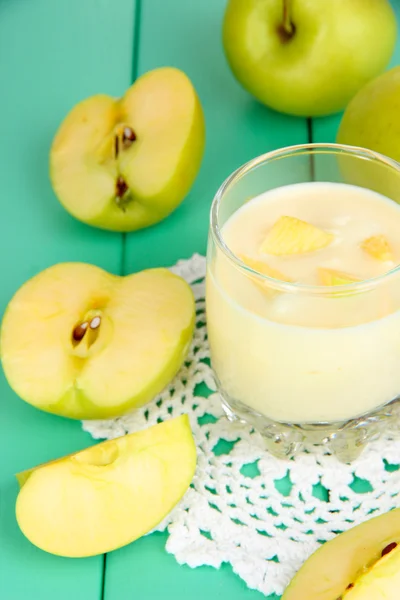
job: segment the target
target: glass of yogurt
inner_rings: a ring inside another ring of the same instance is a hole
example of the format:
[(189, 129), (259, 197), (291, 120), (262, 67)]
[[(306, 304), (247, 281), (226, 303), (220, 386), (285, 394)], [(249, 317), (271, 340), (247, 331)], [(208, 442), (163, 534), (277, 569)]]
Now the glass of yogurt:
[(385, 427), (397, 428), (400, 387), (400, 164), (366, 149), (329, 144), (310, 144), (280, 149), (252, 160), (233, 173), (218, 190), (212, 205), (207, 261), (206, 298), (208, 333), (212, 363), (224, 409), (229, 419), (247, 422), (263, 433), (269, 451), (281, 458), (289, 458), (308, 445), (323, 445), (342, 461), (349, 462)]

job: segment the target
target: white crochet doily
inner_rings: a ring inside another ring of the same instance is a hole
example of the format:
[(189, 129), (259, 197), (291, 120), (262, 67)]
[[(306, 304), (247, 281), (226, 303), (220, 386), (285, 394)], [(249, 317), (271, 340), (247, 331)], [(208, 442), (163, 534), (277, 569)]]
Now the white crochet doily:
[(389, 431), (378, 441), (373, 442), (351, 466), (340, 463), (325, 450), (303, 452), (290, 461), (280, 461), (265, 451), (261, 436), (249, 427), (229, 422), (223, 414), (210, 367), (205, 318), (204, 284), (205, 258), (195, 254), (190, 260), (179, 261), (171, 270), (186, 279), (193, 286), (197, 307), (197, 320), (193, 344), (188, 358), (175, 380), (151, 403), (127, 416), (107, 421), (85, 421), (82, 427), (96, 439), (111, 439), (155, 424), (161, 420), (188, 413), (198, 450), (197, 471), (191, 487), (181, 502), (157, 529), (168, 531), (167, 551), (175, 556), (178, 562), (193, 567), (208, 565), (218, 568), (224, 563), (230, 563), (235, 573), (244, 580), (249, 588), (257, 589), (266, 595), (281, 594), (291, 578), (306, 558), (323, 542), (353, 525), (399, 505), (400, 481), (400, 440), (392, 439)]

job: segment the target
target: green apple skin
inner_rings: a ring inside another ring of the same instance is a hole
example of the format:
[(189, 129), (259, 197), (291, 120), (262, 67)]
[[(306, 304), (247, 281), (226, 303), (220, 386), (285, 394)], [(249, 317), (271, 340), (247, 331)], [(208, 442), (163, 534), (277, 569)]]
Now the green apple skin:
[(290, 20), (294, 27), (292, 38), (282, 35), (283, 11), (284, 0), (229, 0), (223, 21), (223, 42), (227, 59), (233, 73), (244, 88), (264, 104), (280, 112), (307, 117), (328, 115), (341, 111), (360, 88), (386, 68), (393, 53), (397, 35), (397, 25), (394, 12), (388, 0), (338, 0), (332, 1), (310, 0), (289, 0)]
[(338, 143), (368, 148), (400, 162), (400, 66), (388, 71), (376, 78), (361, 89), (348, 105), (340, 123), (337, 138)]

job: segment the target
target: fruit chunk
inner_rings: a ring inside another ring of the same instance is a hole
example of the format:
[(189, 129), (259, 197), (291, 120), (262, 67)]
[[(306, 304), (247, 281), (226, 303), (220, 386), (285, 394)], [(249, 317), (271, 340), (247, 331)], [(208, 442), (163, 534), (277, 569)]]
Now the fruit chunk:
[(187, 194), (197, 175), (203, 155), (205, 138), (203, 113), (197, 93), (187, 76), (176, 68), (165, 67), (148, 72), (137, 80), (119, 100), (100, 94), (86, 99), (76, 105), (66, 117), (55, 136), (50, 153), (50, 174), (55, 193), (65, 208), (79, 220), (101, 228), (120, 231), (131, 231), (157, 223), (173, 211)]
[[(392, 543), (400, 543), (400, 508), (371, 519), (337, 536), (319, 548), (304, 564), (295, 576), (283, 595), (282, 600), (337, 600), (342, 597), (347, 588), (356, 582), (366, 569), (374, 565), (389, 548)], [(345, 596), (346, 600), (353, 600), (350, 595)], [(369, 596), (362, 596), (363, 600), (369, 600)]]
[(384, 235), (377, 235), (369, 238), (362, 242), (361, 247), (364, 250), (372, 257), (384, 262), (388, 262), (393, 260), (393, 255), (389, 244), (387, 240)]
[(327, 246), (334, 240), (334, 235), (318, 228), (309, 223), (290, 216), (281, 216), (269, 231), (260, 248), (260, 252), (275, 255), (285, 255), (300, 254), (318, 250)]
[(11, 301), (4, 316), (1, 333), (2, 364), (8, 382), (22, 399), (42, 410), (77, 419), (105, 418), (122, 414), (151, 400), (175, 375), (187, 354), (194, 326), (195, 308), (192, 291), (186, 282), (166, 269), (151, 269), (124, 277), (114, 276), (97, 267), (82, 263), (62, 263), (41, 272), (23, 285)]
[(16, 505), (16, 515), (19, 526), (26, 537), (34, 544), (43, 550), (60, 556), (73, 557), (91, 556), (111, 551), (131, 542), (150, 531), (165, 517), (184, 495), (194, 475), (196, 463), (196, 450), (187, 414), (139, 432), (99, 444), (77, 453), (40, 466), (17, 476), (21, 486)]
[[(254, 270), (269, 277), (282, 281), (289, 282), (292, 280), (290, 278), (279, 271), (271, 267), (264, 262), (260, 260), (255, 259), (246, 255), (239, 255), (240, 260), (249, 267)], [(265, 287), (262, 281), (254, 278), (254, 281), (258, 283), (260, 286)]]
[(382, 557), (374, 566), (356, 580), (355, 584), (343, 596), (343, 600), (371, 600), (375, 599), (398, 600), (399, 596), (400, 582), (400, 545)]
[(349, 274), (344, 272), (326, 268), (318, 268), (318, 274), (321, 285), (328, 286), (337, 286), (354, 283), (361, 280)]

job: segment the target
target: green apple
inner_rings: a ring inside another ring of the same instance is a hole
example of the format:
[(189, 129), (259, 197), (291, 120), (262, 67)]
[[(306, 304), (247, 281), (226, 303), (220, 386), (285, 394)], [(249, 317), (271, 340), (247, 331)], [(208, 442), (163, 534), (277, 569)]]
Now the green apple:
[[(376, 78), (367, 84), (359, 91), (346, 108), (340, 124), (337, 136), (337, 143), (366, 148), (400, 162), (400, 67), (395, 67)], [(349, 183), (370, 188), (400, 203), (400, 171), (388, 163), (371, 160), (359, 160), (341, 156), (340, 165), (345, 180)]]
[(55, 193), (62, 204), (73, 216), (87, 224), (114, 231), (132, 231), (155, 224), (171, 213), (182, 201), (191, 187), (198, 173), (204, 150), (205, 136), (204, 117), (198, 96), (188, 77), (176, 68), (164, 67), (148, 72), (137, 80), (119, 100), (103, 94), (93, 96), (76, 105), (66, 117), (55, 136), (50, 153), (50, 176)]
[(74, 419), (94, 419), (118, 416), (148, 402), (172, 380), (186, 357), (193, 333), (195, 317), (195, 304), (191, 288), (184, 280), (165, 269), (150, 269), (124, 277), (112, 275), (97, 267), (82, 263), (61, 263), (45, 270), (26, 282), (16, 293), (10, 302), (4, 315), (1, 332), (1, 356), (4, 373), (10, 385), (22, 399), (42, 410)]
[(394, 49), (397, 31), (395, 16), (388, 0), (228, 0), (223, 26), (223, 41), (226, 55), (232, 71), (242, 85), (261, 102), (278, 111), (300, 116), (320, 116), (340, 111), (363, 85), (386, 68)]
[(396, 509), (377, 517), (373, 517), (337, 536), (320, 547), (304, 564), (295, 576), (283, 595), (281, 600), (399, 600), (400, 574), (400, 509)]
[(367, 148), (385, 155), (400, 162), (400, 65), (386, 72), (364, 86), (351, 101), (345, 111), (340, 124), (337, 137), (339, 143)]
[(17, 475), (21, 487), (16, 504), (16, 515), (19, 526), (24, 534), (33, 544), (50, 553), (67, 557), (85, 557), (105, 553), (130, 543), (153, 529), (171, 510), (185, 494), (194, 475), (196, 464), (196, 450), (187, 415), (164, 422), (142, 431), (96, 445), (80, 452), (51, 462)]

